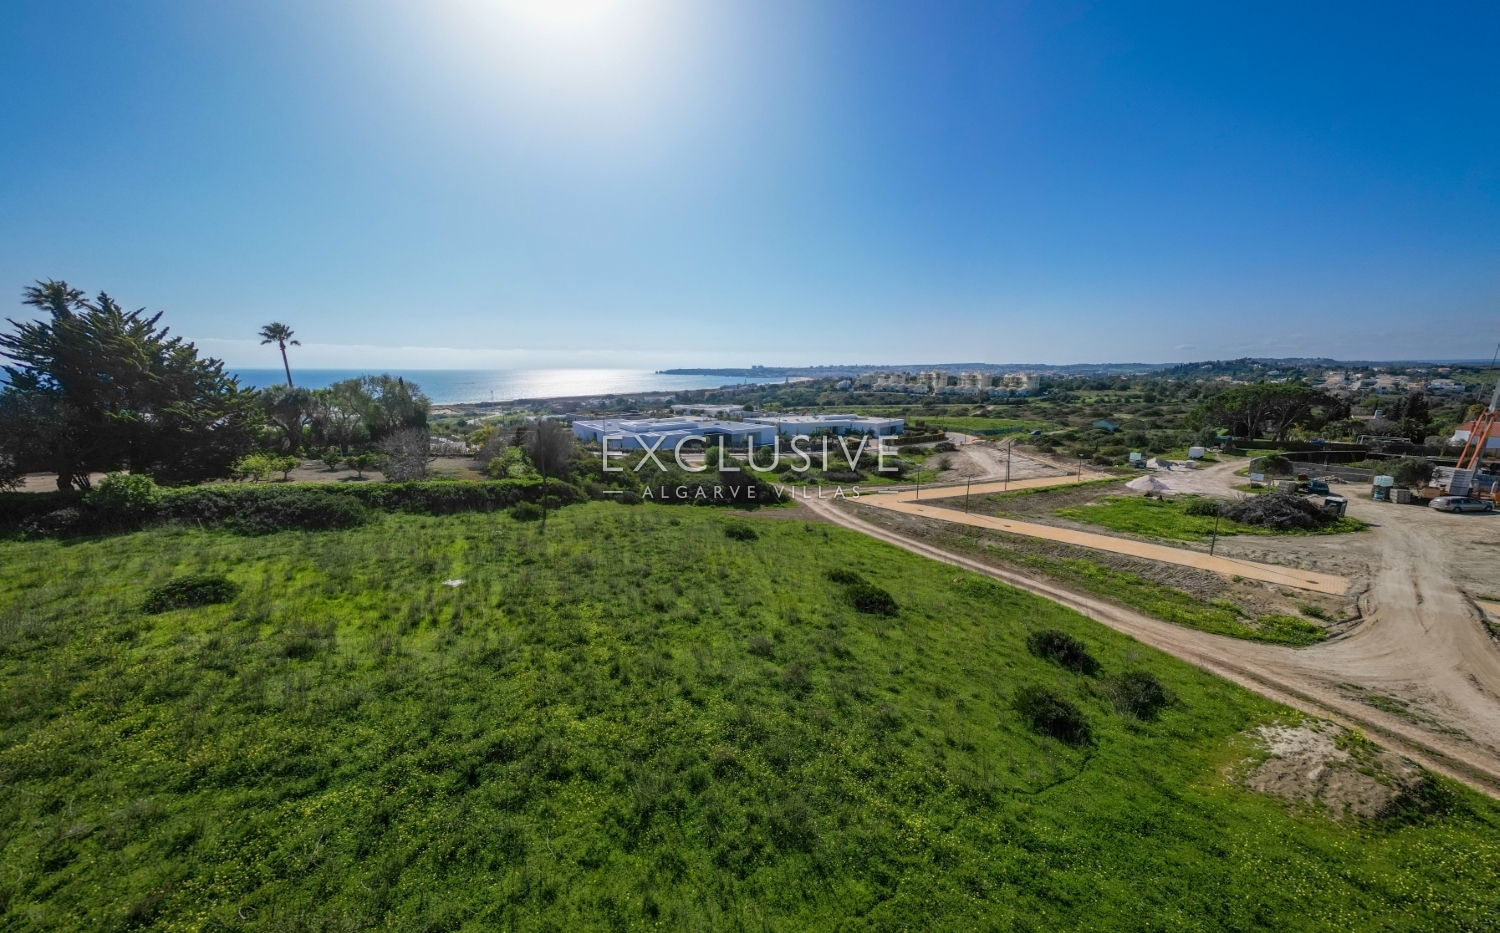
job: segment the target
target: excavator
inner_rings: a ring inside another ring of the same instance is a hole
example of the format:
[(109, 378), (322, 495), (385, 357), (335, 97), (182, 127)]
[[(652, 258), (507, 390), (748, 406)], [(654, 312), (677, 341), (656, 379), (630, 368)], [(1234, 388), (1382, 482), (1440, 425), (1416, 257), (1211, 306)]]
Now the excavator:
[(1470, 496), (1492, 433), (1500, 436), (1497, 430), (1497, 418), (1500, 414), (1500, 379), (1497, 384), (1487, 409), (1477, 417), (1449, 483), (1448, 496)]

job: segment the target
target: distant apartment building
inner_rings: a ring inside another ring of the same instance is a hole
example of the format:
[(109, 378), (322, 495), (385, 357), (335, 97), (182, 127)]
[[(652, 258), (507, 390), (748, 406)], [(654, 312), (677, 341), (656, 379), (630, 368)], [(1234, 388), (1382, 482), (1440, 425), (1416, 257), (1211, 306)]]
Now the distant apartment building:
[(1466, 390), (1463, 384), (1452, 379), (1438, 378), (1426, 383), (1425, 389), (1428, 393), (1441, 395), (1452, 394), (1463, 394)]
[(1035, 395), (1040, 389), (1040, 374), (1028, 372), (1012, 372), (999, 377), (996, 387), (990, 390), (989, 394), (993, 397), (1001, 397)]
[(943, 370), (930, 370), (917, 373), (916, 381), (931, 391), (936, 391), (947, 386), (948, 374)]
[(863, 374), (859, 377), (857, 384), (870, 386), (873, 391), (924, 394), (928, 391), (928, 387), (920, 382), (909, 382), (907, 373), (890, 371), (876, 371)]

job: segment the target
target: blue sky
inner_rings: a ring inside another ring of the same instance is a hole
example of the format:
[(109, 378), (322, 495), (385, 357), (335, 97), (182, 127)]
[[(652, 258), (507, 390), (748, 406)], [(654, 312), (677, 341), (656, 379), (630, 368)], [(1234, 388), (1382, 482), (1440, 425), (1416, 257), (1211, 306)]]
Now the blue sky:
[(0, 312), (18, 317), (21, 288), (49, 276), (165, 312), (174, 329), (239, 367), (279, 363), (252, 335), (272, 318), (298, 330), (302, 365), (363, 367), (676, 366), (951, 360), (1002, 362), (1170, 361), (1250, 355), (1367, 358), (1486, 358), (1500, 334), (1500, 15), (1494, 4), (986, 4), (517, 0), (264, 0), (236, 3), (12, 1), (0, 6)]

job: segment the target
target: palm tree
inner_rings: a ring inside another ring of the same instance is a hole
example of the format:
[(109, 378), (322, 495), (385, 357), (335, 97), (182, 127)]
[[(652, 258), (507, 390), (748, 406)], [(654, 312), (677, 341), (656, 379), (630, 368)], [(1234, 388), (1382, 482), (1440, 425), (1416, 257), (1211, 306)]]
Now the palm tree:
[(259, 333), (262, 345), (276, 343), (281, 353), (289, 387), (293, 385), (286, 353), (287, 344), (300, 346), (300, 342), (292, 338), (294, 333), (290, 327), (278, 322), (274, 322), (263, 327)]

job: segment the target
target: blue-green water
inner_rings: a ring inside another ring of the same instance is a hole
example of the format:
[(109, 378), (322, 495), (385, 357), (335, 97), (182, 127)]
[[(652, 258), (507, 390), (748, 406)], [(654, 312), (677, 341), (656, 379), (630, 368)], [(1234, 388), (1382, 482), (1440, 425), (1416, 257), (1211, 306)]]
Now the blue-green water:
[[(752, 379), (738, 377), (665, 375), (643, 370), (613, 369), (539, 369), (535, 370), (389, 370), (390, 374), (416, 383), (434, 403), (443, 404), (565, 397), (663, 393), (749, 383), (780, 382), (782, 378)], [(371, 370), (293, 369), (292, 375), (296, 385), (319, 389), (342, 380), (380, 371)], [(282, 369), (230, 369), (243, 386), (259, 388), (287, 381)]]

